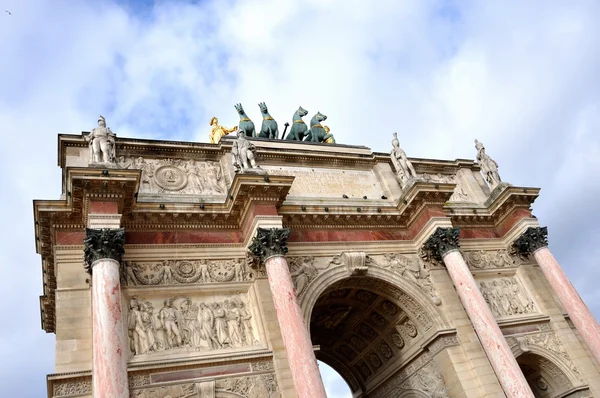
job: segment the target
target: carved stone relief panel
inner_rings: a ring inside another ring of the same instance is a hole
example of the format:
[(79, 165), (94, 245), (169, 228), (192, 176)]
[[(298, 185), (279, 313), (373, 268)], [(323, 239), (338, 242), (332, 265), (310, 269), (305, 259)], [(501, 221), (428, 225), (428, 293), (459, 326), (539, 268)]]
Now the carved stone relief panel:
[(130, 397), (135, 398), (163, 398), (167, 397), (174, 398), (195, 398), (200, 396), (195, 383), (186, 383), (175, 385), (163, 386), (140, 389), (130, 391)]
[(70, 379), (65, 381), (59, 380), (54, 381), (53, 386), (53, 397), (59, 397), (78, 396), (84, 394), (92, 394), (92, 382), (91, 377), (88, 378), (82, 378)]
[(244, 258), (221, 260), (167, 260), (151, 262), (138, 262), (124, 261), (125, 268), (126, 282), (127, 286), (152, 285), (163, 285), (197, 283), (238, 282), (253, 280), (255, 271), (247, 266), (247, 260)]
[(300, 297), (305, 291), (308, 286), (318, 275), (318, 271), (315, 265), (315, 258), (311, 256), (303, 256), (299, 257), (288, 257), (288, 263), (290, 267), (291, 275), (297, 296)]
[(247, 398), (258, 398), (269, 397), (278, 392), (278, 387), (275, 375), (273, 374), (262, 374), (264, 375), (249, 376), (234, 378), (220, 379), (215, 381), (215, 397), (218, 398), (220, 396), (219, 392), (224, 392), (234, 394), (237, 396)]
[(157, 299), (130, 298), (127, 317), (127, 323), (130, 348), (133, 358), (158, 359), (164, 356), (198, 354), (205, 352), (255, 346), (259, 344), (256, 338), (256, 324), (246, 294), (239, 294), (230, 296), (202, 296), (198, 297), (178, 296), (170, 297), (163, 300)]
[(468, 191), (465, 187), (464, 183), (461, 178), (453, 174), (443, 174), (440, 173), (436, 174), (425, 174), (421, 175), (421, 179), (427, 182), (440, 183), (452, 184), (456, 184), (453, 195), (450, 197), (449, 202), (474, 202), (475, 200), (471, 196)]
[(475, 269), (498, 268), (518, 267), (520, 265), (524, 263), (519, 257), (511, 255), (506, 249), (498, 249), (500, 250), (488, 251), (483, 250), (462, 252), (463, 256), (469, 267)]
[(121, 156), (117, 161), (118, 167), (126, 169), (138, 169), (143, 171), (139, 190), (141, 194), (169, 193), (201, 195), (225, 195), (227, 190), (220, 163), (211, 161), (198, 161), (191, 159), (148, 159), (141, 157), (134, 158)]
[(441, 301), (431, 280), (429, 268), (427, 264), (416, 254), (408, 255), (397, 253), (387, 253), (382, 255), (369, 256), (370, 263), (376, 266), (390, 270), (403, 279), (416, 286), (424, 292), (429, 295), (432, 301), (435, 305), (440, 305)]
[(373, 171), (369, 170), (344, 170), (320, 168), (280, 166), (261, 166), (270, 174), (276, 175), (295, 176), (295, 179), (289, 192), (288, 197), (302, 197), (313, 198), (320, 197), (340, 199), (345, 195), (350, 198), (361, 199), (365, 196), (375, 199), (379, 199), (385, 193)]
[(503, 317), (516, 316), (535, 313), (538, 313), (537, 308), (530, 296), (516, 276), (509, 277), (489, 278), (478, 280), (480, 290), (483, 296), (495, 317)]

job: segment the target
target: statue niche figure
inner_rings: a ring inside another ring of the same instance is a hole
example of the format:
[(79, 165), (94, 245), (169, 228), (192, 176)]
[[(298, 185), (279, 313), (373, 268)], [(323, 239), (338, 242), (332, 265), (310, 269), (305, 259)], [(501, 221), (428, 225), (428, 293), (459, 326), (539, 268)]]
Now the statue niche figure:
[(251, 120), (246, 114), (241, 104), (239, 103), (234, 106), (240, 117), (239, 129), (243, 131), (246, 137), (256, 137), (255, 125)]
[(90, 163), (102, 163), (115, 164), (116, 159), (115, 146), (115, 134), (110, 129), (106, 127), (106, 122), (104, 117), (100, 114), (98, 121), (98, 127), (94, 128), (89, 135), (84, 138), (89, 143), (90, 155)]
[(233, 158), (233, 164), (236, 173), (241, 173), (266, 174), (255, 162), (255, 155), (254, 153), (256, 149), (254, 145), (246, 139), (244, 131), (238, 128), (237, 133), (237, 140), (233, 142), (231, 153)]
[(490, 185), (493, 190), (501, 181), (498, 171), (498, 165), (490, 156), (486, 154), (484, 145), (475, 138), (475, 147), (478, 152), (476, 158), (481, 167), (481, 171)]
[(324, 142), (333, 136), (332, 134), (328, 133), (321, 124), (321, 122), (326, 120), (327, 116), (318, 112), (316, 113), (311, 120), (311, 127), (304, 141), (315, 142), (319, 143)]
[(259, 132), (258, 137), (271, 139), (275, 139), (279, 138), (279, 134), (277, 122), (273, 118), (269, 113), (266, 104), (262, 102), (258, 104), (263, 118), (260, 134)]
[(391, 159), (395, 167), (396, 171), (397, 179), (403, 189), (406, 184), (411, 178), (416, 178), (417, 174), (412, 164), (408, 159), (405, 152), (400, 148), (399, 144), (399, 140), (397, 138), (397, 132), (393, 133), (394, 138), (392, 141), (393, 148), (391, 152)]
[(237, 131), (237, 126), (233, 127), (234, 128), (229, 129), (223, 126), (219, 125), (217, 117), (212, 117), (211, 122), (210, 120), (210, 125), (212, 129), (209, 135), (209, 139), (211, 144), (215, 144), (219, 143), (220, 139), (224, 136), (230, 133)]
[(287, 140), (291, 140), (302, 141), (307, 133), (308, 128), (302, 119), (302, 117), (307, 115), (308, 111), (304, 109), (300, 106), (293, 116), (293, 121), (292, 126), (289, 134), (284, 138)]

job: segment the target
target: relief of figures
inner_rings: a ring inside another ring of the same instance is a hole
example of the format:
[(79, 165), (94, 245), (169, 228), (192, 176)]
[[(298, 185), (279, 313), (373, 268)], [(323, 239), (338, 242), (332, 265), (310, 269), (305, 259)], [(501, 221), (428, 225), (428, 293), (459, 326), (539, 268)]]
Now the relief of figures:
[(252, 271), (248, 268), (246, 259), (240, 258), (239, 259), (223, 260), (164, 260), (160, 262), (125, 262), (126, 282), (128, 286), (143, 285), (165, 285), (195, 283), (240, 282), (252, 280), (254, 276)]
[(536, 312), (535, 306), (533, 302), (515, 277), (505, 277), (480, 282), (480, 289), (483, 296), (495, 317), (511, 316), (532, 313)]
[(417, 257), (411, 257), (397, 253), (386, 253), (381, 260), (373, 261), (379, 266), (390, 270), (407, 280), (416, 285), (428, 294), (435, 305), (440, 305), (441, 301), (435, 289), (430, 277), (430, 272), (423, 261)]
[(145, 159), (141, 157), (133, 158), (120, 156), (117, 163), (120, 168), (127, 169), (137, 169), (142, 170), (140, 193), (168, 193), (214, 195), (224, 195), (227, 189), (222, 174), (221, 166), (218, 162), (175, 159)]
[(127, 320), (130, 349), (133, 355), (138, 355), (181, 348), (199, 351), (244, 347), (258, 344), (253, 331), (251, 312), (241, 297), (231, 297), (219, 302), (208, 303), (202, 302), (196, 304), (190, 297), (176, 297), (164, 300), (162, 308), (156, 314), (151, 302), (132, 297), (130, 301)]
[(291, 275), (296, 293), (298, 297), (302, 294), (308, 285), (318, 274), (318, 272), (314, 265), (314, 257), (305, 256), (307, 257), (288, 258), (292, 272)]

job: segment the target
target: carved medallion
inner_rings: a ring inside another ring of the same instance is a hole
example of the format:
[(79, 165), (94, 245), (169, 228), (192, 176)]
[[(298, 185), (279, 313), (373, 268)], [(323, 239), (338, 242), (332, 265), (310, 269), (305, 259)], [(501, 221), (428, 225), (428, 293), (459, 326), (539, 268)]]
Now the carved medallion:
[(390, 359), (393, 355), (393, 353), (391, 349), (388, 344), (384, 343), (383, 342), (380, 346), (380, 351), (383, 356), (387, 359)]
[(169, 191), (177, 191), (181, 190), (186, 186), (188, 181), (187, 176), (183, 171), (176, 167), (171, 165), (165, 165), (158, 168), (155, 172), (154, 178), (158, 186), (163, 189)]
[(392, 337), (392, 341), (396, 347), (397, 347), (401, 349), (405, 346), (404, 340), (400, 334), (396, 333), (395, 333), (390, 337)]
[(381, 367), (382, 363), (380, 359), (377, 355), (373, 353), (369, 356), (369, 360), (372, 366), (376, 368), (377, 368)]

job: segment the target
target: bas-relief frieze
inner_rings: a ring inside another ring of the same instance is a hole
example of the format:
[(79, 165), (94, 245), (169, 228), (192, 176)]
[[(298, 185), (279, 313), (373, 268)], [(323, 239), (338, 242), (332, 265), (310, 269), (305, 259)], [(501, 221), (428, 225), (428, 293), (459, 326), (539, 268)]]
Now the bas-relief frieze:
[(289, 192), (288, 197), (321, 197), (341, 199), (345, 194), (350, 198), (361, 199), (365, 196), (372, 199), (380, 199), (384, 192), (378, 180), (372, 171), (360, 170), (344, 170), (287, 166), (283, 167), (273, 166), (262, 166), (270, 174), (277, 175), (292, 176), (296, 177)]
[(178, 194), (209, 195), (225, 195), (227, 190), (221, 167), (219, 162), (176, 159), (149, 159), (141, 157), (136, 158), (120, 156), (117, 161), (119, 167), (125, 169), (136, 169), (143, 170), (139, 190), (140, 194), (174, 193)]
[(478, 281), (481, 293), (495, 317), (505, 317), (529, 314), (538, 312), (534, 303), (527, 292), (516, 277), (489, 278)]
[(131, 353), (134, 358), (144, 355), (150, 360), (163, 352), (182, 354), (255, 346), (258, 342), (255, 336), (252, 311), (243, 295), (225, 297), (221, 300), (210, 298), (171, 297), (161, 301), (156, 299), (146, 300), (134, 297), (130, 299), (127, 318), (128, 333)]
[(53, 397), (64, 397), (76, 395), (87, 394), (92, 394), (92, 382), (91, 378), (79, 378), (66, 381), (54, 381), (53, 386)]
[(277, 395), (278, 387), (275, 374), (269, 373), (270, 374), (253, 375), (231, 378), (218, 379), (208, 385), (204, 385), (205, 383), (199, 382), (185, 383), (181, 384), (134, 389), (130, 390), (130, 397), (135, 398), (202, 398), (208, 395), (215, 398), (224, 397), (259, 398), (266, 398)]
[(165, 285), (199, 283), (240, 282), (253, 280), (254, 276), (254, 272), (247, 266), (247, 259), (243, 258), (238, 259), (218, 260), (168, 260), (149, 262), (134, 262), (128, 261), (124, 262), (125, 266), (126, 282), (128, 286), (151, 285)]

